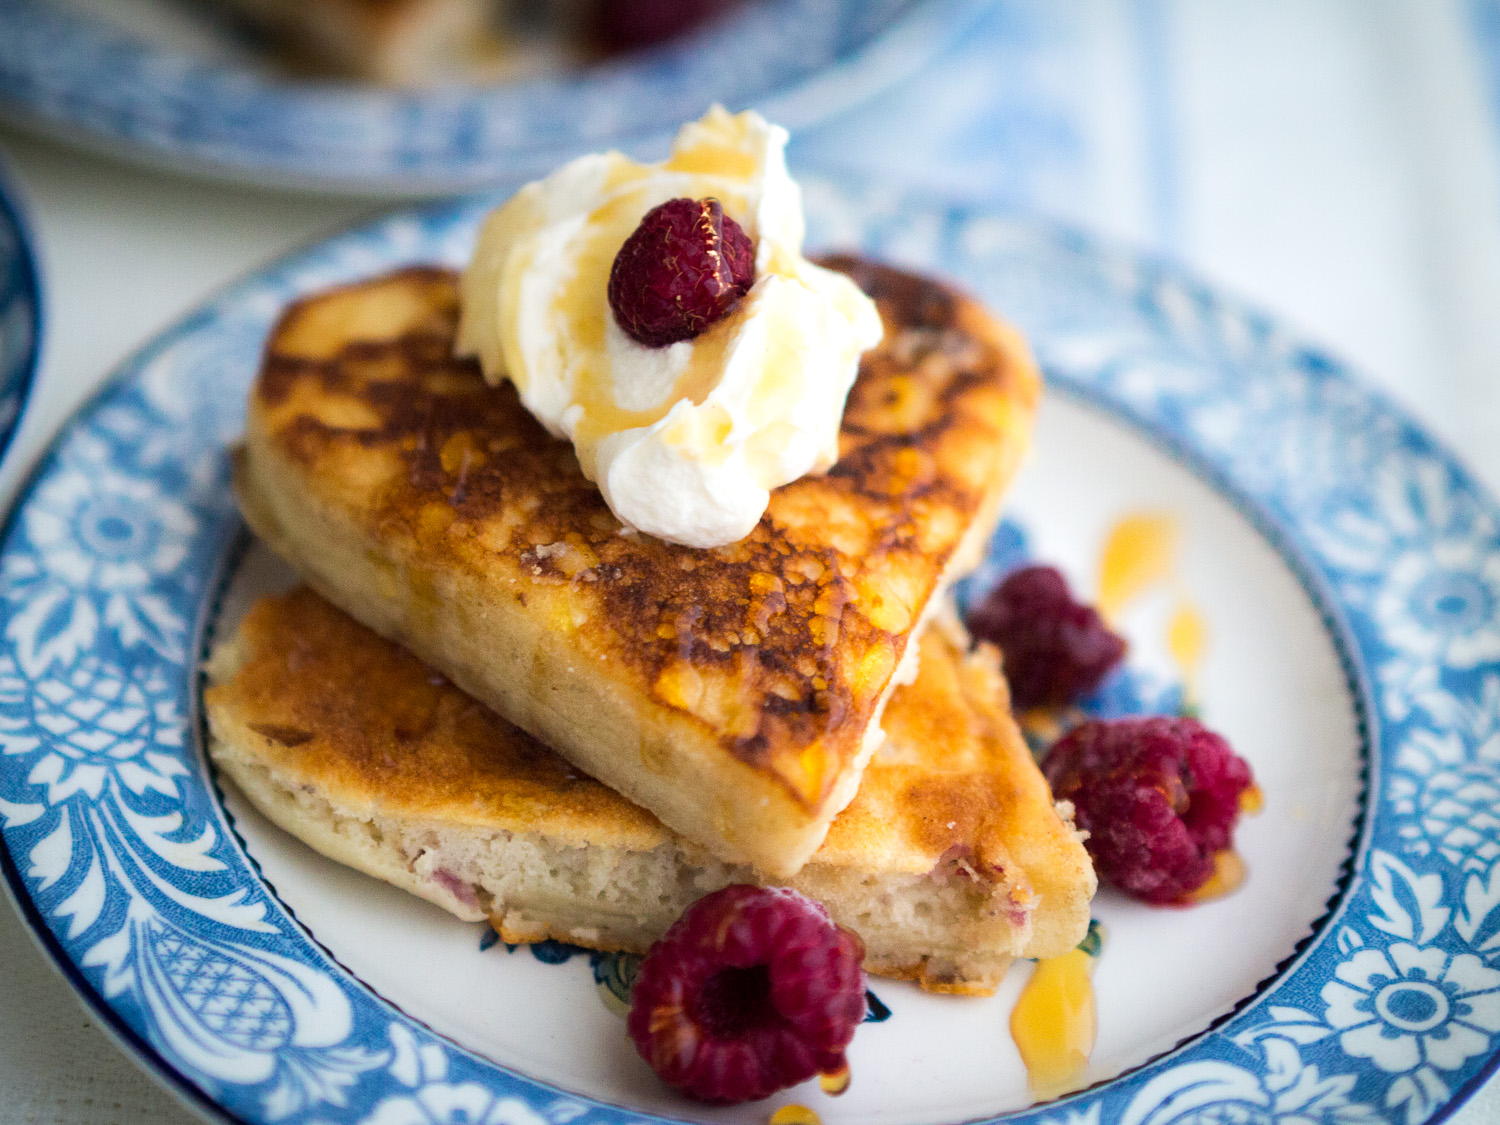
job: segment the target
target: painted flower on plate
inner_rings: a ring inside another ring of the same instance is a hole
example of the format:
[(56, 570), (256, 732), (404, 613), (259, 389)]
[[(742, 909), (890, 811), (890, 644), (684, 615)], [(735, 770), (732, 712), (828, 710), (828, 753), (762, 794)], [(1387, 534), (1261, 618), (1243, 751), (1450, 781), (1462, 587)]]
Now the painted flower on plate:
[(1458, 730), (1475, 746), (1482, 748), (1479, 756), (1500, 762), (1500, 673), (1493, 672), (1481, 677), (1477, 685), (1466, 685), (1466, 691), (1447, 691), (1434, 679), (1422, 686), (1415, 694), (1414, 700), (1440, 727)]
[(516, 1098), (499, 1098), (477, 1083), (452, 1084), (445, 1082), (432, 1082), (411, 1093), (387, 1098), (377, 1104), (360, 1125), (548, 1125), (547, 1121)]
[(32, 680), (21, 674), (13, 658), (0, 658), (0, 751), (9, 756), (39, 753), (26, 778), (30, 784), (47, 786), (47, 800), (54, 804), (80, 792), (97, 799), (111, 775), (137, 795), (150, 789), (169, 796), (176, 795), (176, 778), (187, 775), (186, 767), (170, 752), (182, 745), (184, 725), (176, 696), (163, 671), (137, 668), (127, 672), (91, 655), (71, 669)]
[(26, 537), (44, 560), (47, 571), (77, 587), (89, 587), (110, 593), (138, 591), (157, 578), (171, 574), (185, 559), (198, 522), (184, 505), (166, 496), (150, 480), (107, 472), (94, 475), (79, 471), (61, 473), (47, 482), (28, 506), (25, 518)]
[(1353, 598), (1363, 599), (1367, 581), (1384, 579), (1397, 559), (1427, 556), (1430, 564), (1433, 549), (1450, 551), (1489, 541), (1491, 554), (1497, 527), (1492, 514), (1485, 510), (1448, 464), (1403, 440), (1384, 447), (1378, 464), (1369, 469), (1368, 487), (1352, 487), (1352, 479), (1325, 498), (1322, 509), (1305, 528), (1315, 548), (1341, 571), (1341, 582)]
[(5, 596), (12, 604), (6, 629), (27, 671), (36, 674), (58, 659), (65, 662), (94, 645), (101, 623), (127, 647), (143, 642), (168, 657), (180, 656), (188, 624), (170, 597), (158, 588), (161, 581), (174, 579), (188, 557), (199, 522), (190, 509), (147, 478), (122, 474), (82, 454), (77, 463), (46, 478), (24, 510), (22, 529), (27, 550), (10, 552), (4, 563)]
[(1358, 1081), (1355, 1075), (1322, 1075), (1316, 1065), (1303, 1064), (1297, 1045), (1289, 1040), (1272, 1036), (1262, 1041), (1265, 1064), (1260, 1080), (1271, 1101), (1272, 1119), (1279, 1125), (1374, 1125), (1383, 1119), (1378, 1110), (1350, 1097)]
[(1500, 659), (1500, 552), (1471, 541), (1443, 540), (1423, 550), (1403, 553), (1389, 567), (1373, 606), (1385, 629), (1385, 639), (1395, 647), (1415, 657), (1466, 669)]
[(1492, 1033), (1500, 1030), (1500, 972), (1486, 966), (1478, 956), (1399, 942), (1384, 950), (1362, 948), (1337, 967), (1334, 978), (1321, 989), (1327, 1023), (1340, 1031), (1339, 1042), (1347, 1054), (1367, 1059), (1386, 1073), (1405, 1073), (1427, 1066), (1449, 1071), (1490, 1050)]
[(1441, 693), (1439, 669), (1432, 661), (1420, 660), (1404, 654), (1396, 654), (1375, 669), (1380, 709), (1388, 719), (1394, 722), (1402, 722), (1412, 715), (1413, 709), (1436, 692)]
[(1417, 729), (1404, 736), (1396, 752), (1396, 766), (1389, 783), (1390, 807), (1399, 819), (1398, 831), (1408, 851), (1422, 856), (1436, 850), (1449, 862), (1467, 869), (1483, 869), (1500, 856), (1500, 714), (1484, 722), (1464, 723), (1461, 729)]
[(1197, 1062), (1169, 1069), (1144, 1084), (1121, 1119), (1122, 1125), (1379, 1125), (1387, 1119), (1375, 1108), (1352, 1097), (1358, 1077), (1348, 1074), (1323, 1075), (1318, 1066), (1304, 1062), (1297, 1042), (1273, 1032), (1262, 1030), (1235, 1037), (1235, 1042), (1250, 1050), (1260, 1050), (1264, 1064), (1254, 1070), (1221, 1061)]

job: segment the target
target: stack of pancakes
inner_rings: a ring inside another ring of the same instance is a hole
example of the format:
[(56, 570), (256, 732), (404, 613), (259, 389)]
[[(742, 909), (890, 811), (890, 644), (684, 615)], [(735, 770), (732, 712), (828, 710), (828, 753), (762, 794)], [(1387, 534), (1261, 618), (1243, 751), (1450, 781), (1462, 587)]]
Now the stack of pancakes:
[(1058, 811), (1013, 722), (994, 651), (972, 646), (944, 607), (948, 585), (977, 562), (1028, 437), (1040, 385), (1023, 343), (972, 301), (935, 282), (853, 259), (837, 260), (879, 305), (886, 339), (864, 358), (844, 416), (836, 467), (774, 491), (768, 512), (745, 541), (708, 551), (676, 546), (624, 529), (580, 471), (568, 443), (548, 437), (507, 386), (488, 387), (472, 363), (452, 357), (459, 302), (454, 274), (418, 268), (311, 298), (289, 309), (273, 332), (252, 398), (235, 480), (246, 519), (311, 587), (260, 602), (211, 658), (206, 702), (215, 760), (264, 814), (323, 853), (409, 890), (468, 920), (488, 919), (508, 942), (554, 938), (602, 949), (645, 950), (694, 899), (731, 882), (778, 883), (812, 895), (866, 942), (868, 969), (948, 992), (989, 993), (1014, 957), (1060, 955), (1084, 936), (1095, 875), (1064, 810)]

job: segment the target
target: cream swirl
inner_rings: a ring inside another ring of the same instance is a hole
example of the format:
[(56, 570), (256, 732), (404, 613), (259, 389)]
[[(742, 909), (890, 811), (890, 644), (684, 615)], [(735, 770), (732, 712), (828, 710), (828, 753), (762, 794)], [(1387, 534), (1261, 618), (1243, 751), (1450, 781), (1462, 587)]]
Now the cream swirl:
[[(784, 165), (785, 131), (750, 112), (732, 116), (718, 107), (682, 129), (666, 162), (642, 165), (614, 152), (580, 158), (522, 190), (487, 219), (463, 281), (459, 352), (477, 356), (488, 381), (512, 380), (525, 407), (554, 435), (572, 440), (581, 467), (623, 524), (673, 542), (708, 548), (740, 540), (751, 531), (767, 507), (770, 489), (831, 466), (837, 458), (839, 424), (861, 353), (879, 342), (883, 331), (875, 306), (848, 278), (810, 263), (800, 253), (804, 231), (800, 191)], [(615, 256), (647, 211), (670, 199), (715, 197), (756, 244), (756, 281), (735, 309), (696, 338), (657, 349), (638, 344), (619, 328), (607, 301), (608, 275)]]

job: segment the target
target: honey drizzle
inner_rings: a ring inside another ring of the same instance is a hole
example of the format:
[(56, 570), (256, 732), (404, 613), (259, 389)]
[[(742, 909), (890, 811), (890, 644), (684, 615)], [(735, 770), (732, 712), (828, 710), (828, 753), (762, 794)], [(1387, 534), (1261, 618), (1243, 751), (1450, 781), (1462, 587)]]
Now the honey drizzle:
[(1242, 857), (1230, 848), (1214, 854), (1214, 872), (1207, 881), (1188, 897), (1189, 903), (1198, 904), (1227, 896), (1241, 886), (1248, 876), (1248, 869)]
[(1028, 1087), (1040, 1097), (1054, 1097), (1076, 1087), (1086, 1068), (1097, 1036), (1097, 1017), (1091, 973), (1103, 948), (1103, 928), (1096, 922), (1091, 922), (1088, 934), (1077, 947), (1060, 956), (1038, 960), (1010, 1016), (1009, 1029), (1028, 1072)]
[(1101, 559), (1098, 598), (1100, 612), (1112, 621), (1128, 604), (1151, 587), (1168, 579), (1174, 568), (1178, 540), (1176, 520), (1166, 514), (1140, 513), (1123, 517), (1108, 535)]
[(822, 1125), (821, 1117), (813, 1110), (803, 1105), (793, 1103), (782, 1106), (769, 1117), (768, 1125)]
[(819, 1084), (824, 1093), (833, 1096), (839, 1096), (847, 1091), (851, 1083), (851, 1070), (846, 1062), (842, 1067), (835, 1071), (820, 1073), (819, 1078)]
[(1175, 610), (1168, 626), (1167, 639), (1168, 649), (1183, 678), (1183, 691), (1185, 702), (1197, 698), (1197, 673), (1207, 644), (1207, 627), (1202, 615), (1190, 602), (1183, 600)]
[(1114, 621), (1130, 604), (1153, 587), (1165, 584), (1176, 591), (1177, 602), (1167, 627), (1167, 650), (1182, 679), (1184, 704), (1191, 709), (1198, 695), (1198, 672), (1207, 648), (1208, 626), (1194, 602), (1182, 593), (1177, 571), (1179, 531), (1176, 519), (1168, 514), (1143, 512), (1126, 515), (1111, 528), (1101, 555), (1098, 589), (1098, 608), (1107, 619)]
[[(723, 375), (729, 346), (749, 312), (745, 304), (692, 341), (690, 358), (670, 389), (654, 407), (630, 410), (617, 404), (606, 338), (606, 322), (612, 317), (607, 298), (608, 282), (616, 254), (637, 226), (652, 196), (654, 167), (616, 156), (599, 206), (589, 214), (571, 243), (575, 257), (572, 276), (561, 288), (547, 312), (560, 339), (570, 341), (570, 399), (580, 408), (570, 430), (582, 470), (591, 480), (597, 477), (597, 452), (600, 442), (612, 433), (654, 425), (683, 399), (700, 408)], [(738, 216), (742, 225), (751, 221), (749, 197), (735, 185), (757, 173), (759, 159), (731, 142), (701, 131), (697, 143), (675, 150), (662, 170), (693, 177), (690, 196), (718, 198), (726, 213)], [(753, 428), (760, 428), (758, 416), (787, 412), (784, 400), (800, 391), (800, 381), (777, 375), (783, 369), (796, 371), (795, 364), (773, 346), (767, 349), (766, 376), (753, 397)], [(722, 447), (728, 432), (727, 416), (722, 409), (708, 417), (693, 420), (674, 436), (679, 445), (714, 452)], [(776, 258), (763, 264), (760, 272), (796, 276), (797, 262)], [(716, 121), (715, 128), (737, 137), (734, 121)]]

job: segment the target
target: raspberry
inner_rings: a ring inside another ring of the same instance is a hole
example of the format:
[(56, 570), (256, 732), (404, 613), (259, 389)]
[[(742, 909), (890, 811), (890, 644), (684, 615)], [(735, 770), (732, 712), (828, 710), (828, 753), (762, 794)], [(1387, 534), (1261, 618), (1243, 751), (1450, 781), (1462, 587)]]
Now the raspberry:
[(974, 637), (997, 644), (1003, 655), (1003, 666), (1015, 707), (1024, 709), (1041, 706), (1065, 706), (1100, 683), (1125, 654), (1126, 642), (1109, 629), (1095, 609), (1074, 601), (1063, 574), (1051, 566), (1028, 566), (1013, 572), (968, 613), (968, 626)]
[(835, 925), (821, 905), (789, 889), (734, 885), (708, 895), (690, 907), (644, 957), (635, 981), (627, 1027), (640, 1053), (662, 1079), (704, 1103), (729, 1104), (762, 1098), (821, 1073), (836, 1073), (846, 1066), (844, 1052), (865, 1012), (863, 948), (859, 938)]
[(635, 340), (649, 347), (660, 347), (693, 338), (727, 314), (752, 286), (754, 278), (754, 247), (742, 228), (724, 212), (717, 199), (676, 198), (650, 210), (622, 246), (613, 263), (608, 284), (608, 301), (621, 328)]
[(1077, 826), (1091, 834), (1085, 843), (1101, 876), (1134, 897), (1156, 904), (1180, 903), (1211, 878), (1215, 854), (1229, 849), (1241, 808), (1241, 795), (1254, 785), (1250, 767), (1223, 739), (1192, 718), (1155, 717), (1086, 721), (1055, 743), (1042, 766), (1056, 798), (1073, 802)]
[(608, 51), (622, 51), (661, 43), (687, 31), (729, 7), (729, 0), (600, 0), (595, 15), (595, 32), (601, 46)]

